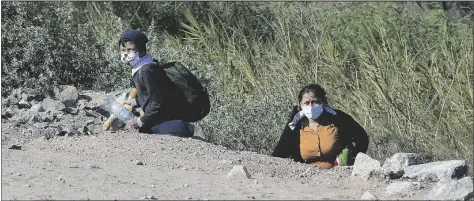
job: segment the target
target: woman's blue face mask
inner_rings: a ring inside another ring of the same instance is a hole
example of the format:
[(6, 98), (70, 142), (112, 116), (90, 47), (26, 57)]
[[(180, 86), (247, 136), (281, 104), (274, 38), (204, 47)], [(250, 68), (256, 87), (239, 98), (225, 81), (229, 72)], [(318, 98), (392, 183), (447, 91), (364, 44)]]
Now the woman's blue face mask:
[(302, 108), (302, 112), (308, 119), (312, 119), (314, 120), (320, 117), (324, 110), (323, 107), (323, 105), (319, 104), (317, 104), (313, 106), (303, 107)]

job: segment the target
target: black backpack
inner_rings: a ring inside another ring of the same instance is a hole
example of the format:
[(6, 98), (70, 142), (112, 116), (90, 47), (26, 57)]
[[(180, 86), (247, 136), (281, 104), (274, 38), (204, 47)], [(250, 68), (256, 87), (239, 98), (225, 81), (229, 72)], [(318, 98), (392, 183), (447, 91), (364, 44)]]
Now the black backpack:
[(167, 75), (173, 83), (183, 91), (186, 98), (188, 102), (191, 107), (191, 113), (185, 115), (186, 117), (185, 121), (190, 122), (196, 122), (202, 120), (210, 111), (210, 104), (209, 95), (207, 90), (200, 82), (185, 66), (178, 62), (171, 62), (161, 65), (161, 66), (165, 71)]

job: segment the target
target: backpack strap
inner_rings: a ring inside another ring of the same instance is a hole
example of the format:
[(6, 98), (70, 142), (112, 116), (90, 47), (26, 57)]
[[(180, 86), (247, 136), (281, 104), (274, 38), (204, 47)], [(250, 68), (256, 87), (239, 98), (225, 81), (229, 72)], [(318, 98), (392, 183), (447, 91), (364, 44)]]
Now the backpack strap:
[(158, 62), (154, 61), (150, 62), (146, 62), (142, 64), (138, 67), (134, 69), (132, 69), (132, 77), (138, 72), (139, 72), (142, 67), (149, 64), (154, 64), (155, 62), (158, 66)]
[(165, 69), (175, 66), (178, 62), (170, 62), (166, 63), (160, 66), (164, 69)]

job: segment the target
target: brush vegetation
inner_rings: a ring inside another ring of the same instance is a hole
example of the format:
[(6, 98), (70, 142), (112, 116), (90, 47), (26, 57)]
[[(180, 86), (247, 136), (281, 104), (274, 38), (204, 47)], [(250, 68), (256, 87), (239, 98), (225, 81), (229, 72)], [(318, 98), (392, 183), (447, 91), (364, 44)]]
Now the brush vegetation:
[(212, 108), (209, 116), (199, 123), (207, 140), (237, 150), (246, 150), (269, 154), (278, 140), (292, 106), (297, 104), (296, 95), (300, 88), (309, 83), (318, 83), (327, 89), (330, 105), (351, 114), (367, 131), (370, 137), (369, 154), (380, 159), (398, 152), (417, 152), (426, 154), (434, 159), (466, 159), (472, 167), (473, 149), (473, 38), (472, 9), (460, 8), (457, 18), (449, 18), (439, 2), (429, 4), (423, 9), (410, 2), (356, 2), (352, 3), (308, 2), (10, 2), (2, 2), (2, 95), (6, 96), (14, 88), (27, 87), (49, 92), (57, 84), (72, 84), (82, 89), (115, 90), (130, 86), (129, 69), (119, 62), (117, 38), (125, 28), (138, 28), (146, 32), (150, 39), (148, 46), (150, 53), (161, 61), (180, 61), (190, 68), (208, 88), (211, 94)]

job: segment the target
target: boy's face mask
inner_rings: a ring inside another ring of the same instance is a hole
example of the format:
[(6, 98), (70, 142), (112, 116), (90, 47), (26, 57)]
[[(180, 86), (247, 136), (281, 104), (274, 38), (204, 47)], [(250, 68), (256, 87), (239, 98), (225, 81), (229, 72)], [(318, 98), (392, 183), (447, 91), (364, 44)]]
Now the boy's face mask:
[(121, 61), (124, 62), (124, 63), (132, 66), (139, 61), (139, 53), (137, 52), (133, 52), (129, 53), (122, 53), (121, 56)]
[(121, 44), (120, 45), (120, 54), (121, 56), (120, 60), (124, 63), (132, 67), (133, 68), (139, 61), (140, 60), (139, 55), (140, 55), (138, 50), (136, 46), (133, 42), (129, 41), (126, 42)]

